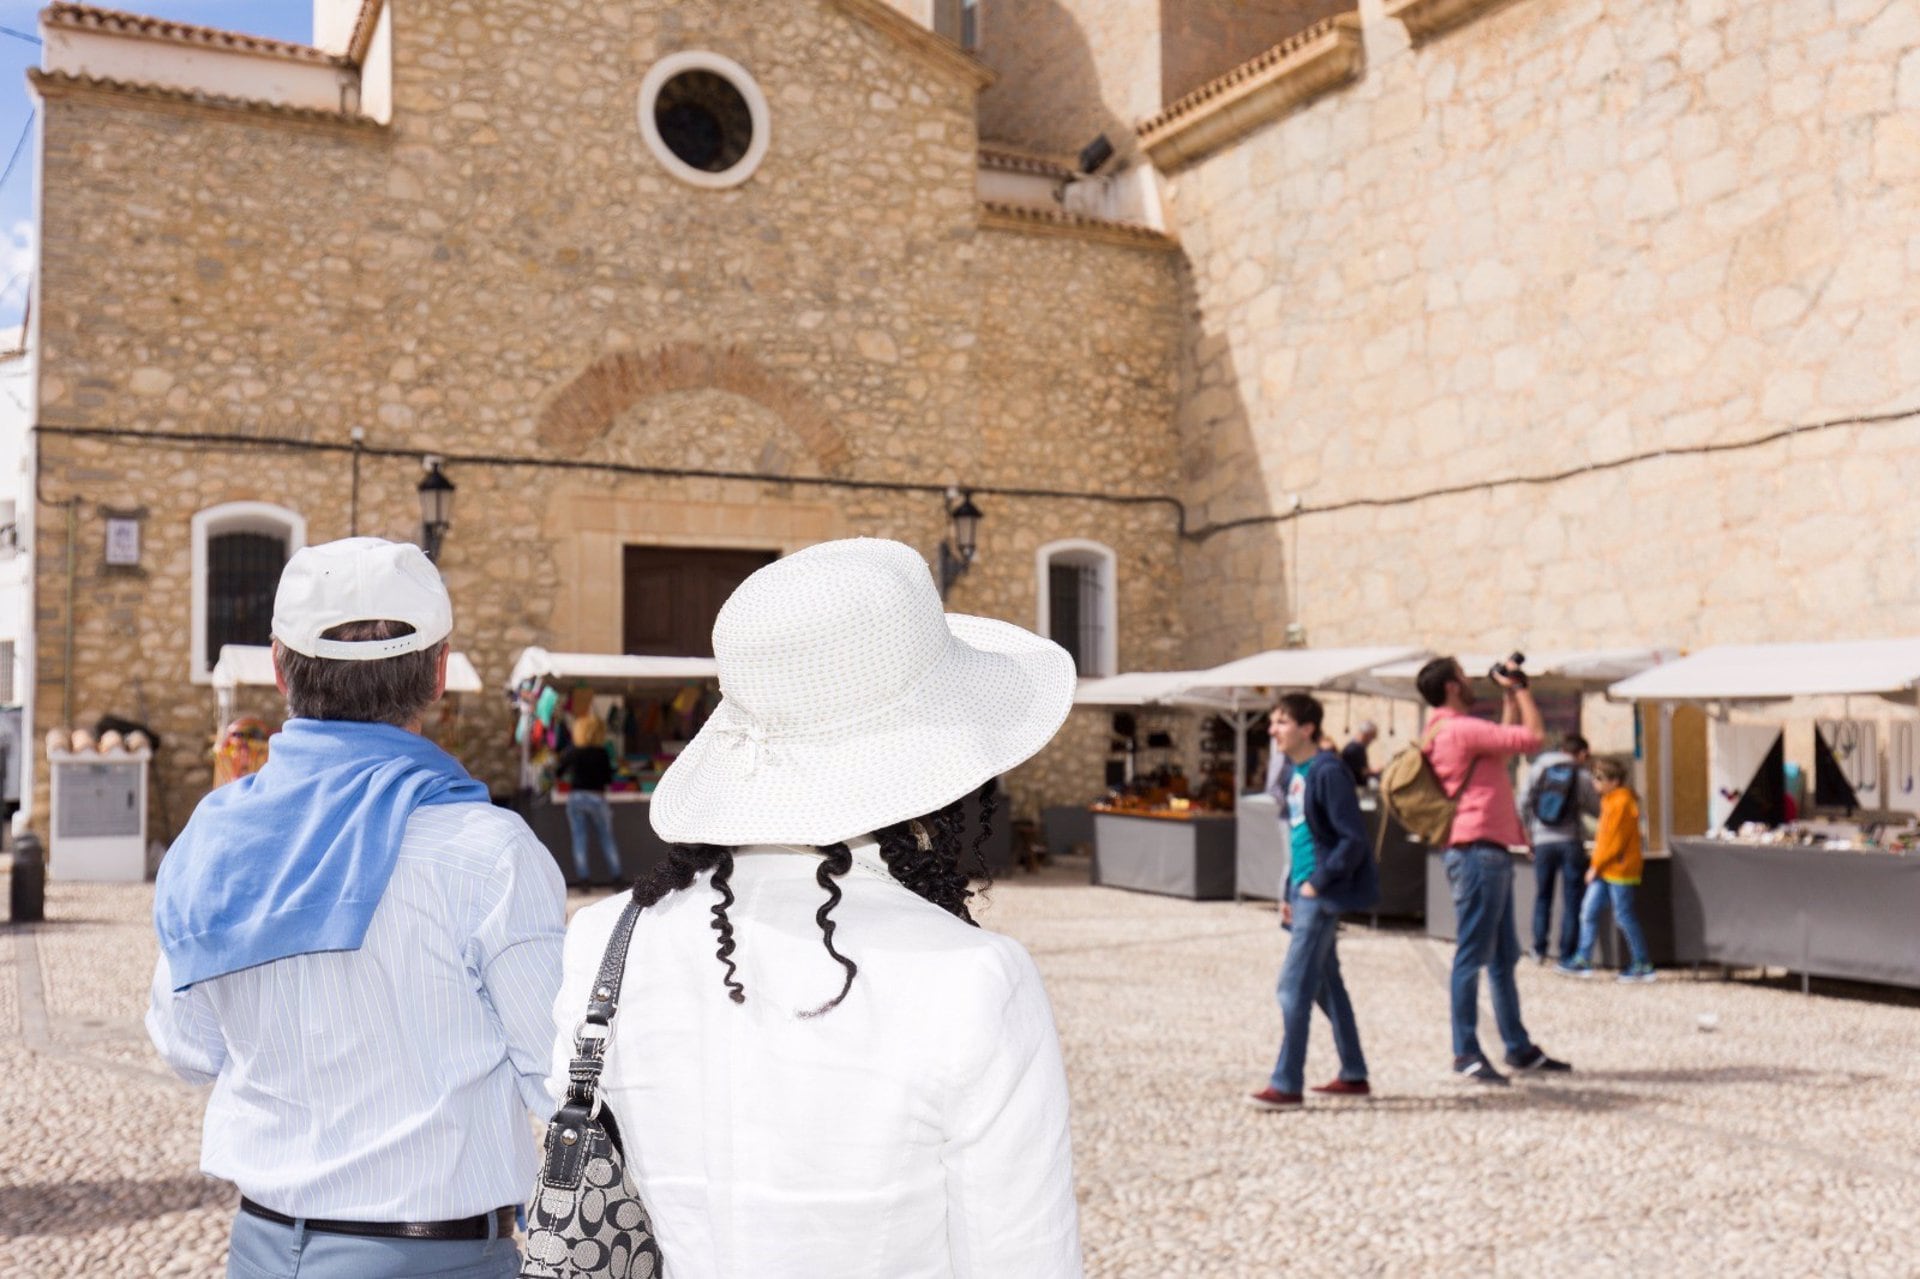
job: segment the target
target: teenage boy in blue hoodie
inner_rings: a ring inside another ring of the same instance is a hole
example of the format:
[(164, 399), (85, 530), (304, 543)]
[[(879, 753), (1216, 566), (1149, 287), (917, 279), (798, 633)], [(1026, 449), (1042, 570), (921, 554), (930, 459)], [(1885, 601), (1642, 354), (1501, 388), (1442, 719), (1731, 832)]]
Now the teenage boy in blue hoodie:
[(1294, 692), (1281, 698), (1269, 716), (1269, 735), (1282, 762), (1271, 788), (1288, 830), (1291, 854), (1281, 923), (1291, 928), (1291, 943), (1279, 977), (1278, 996), (1284, 1022), (1280, 1053), (1268, 1086), (1249, 1098), (1257, 1108), (1275, 1110), (1300, 1107), (1312, 1006), (1316, 1004), (1328, 1015), (1340, 1064), (1338, 1078), (1312, 1090), (1330, 1096), (1364, 1096), (1370, 1093), (1367, 1068), (1337, 956), (1337, 927), (1341, 914), (1369, 909), (1379, 901), (1378, 876), (1360, 812), (1353, 777), (1334, 751), (1320, 747), (1323, 709), (1317, 698)]

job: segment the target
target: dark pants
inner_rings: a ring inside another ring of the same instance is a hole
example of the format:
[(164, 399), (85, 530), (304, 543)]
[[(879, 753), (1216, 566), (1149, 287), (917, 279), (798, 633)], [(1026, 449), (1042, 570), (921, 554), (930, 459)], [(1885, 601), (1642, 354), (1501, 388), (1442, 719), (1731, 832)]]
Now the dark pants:
[(1524, 1056), (1533, 1046), (1522, 1020), (1514, 972), (1520, 954), (1512, 892), (1512, 858), (1506, 848), (1486, 842), (1450, 848), (1443, 858), (1457, 917), (1457, 948), (1450, 981), (1453, 1052), (1458, 1059), (1483, 1056), (1477, 1036), (1479, 972), (1486, 968), (1495, 1020), (1508, 1054)]
[(1536, 894), (1533, 910), (1532, 944), (1535, 951), (1546, 954), (1555, 885), (1559, 881), (1562, 911), (1556, 955), (1566, 959), (1575, 953), (1584, 888), (1584, 877), (1588, 862), (1579, 840), (1542, 842), (1535, 848), (1534, 863)]

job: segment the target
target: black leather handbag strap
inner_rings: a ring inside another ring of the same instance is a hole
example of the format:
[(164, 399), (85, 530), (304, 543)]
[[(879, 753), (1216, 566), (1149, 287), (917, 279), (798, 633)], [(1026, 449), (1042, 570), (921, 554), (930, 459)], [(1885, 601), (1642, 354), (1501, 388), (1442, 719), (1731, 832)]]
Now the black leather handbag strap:
[(617, 1010), (632, 936), (642, 907), (630, 898), (615, 925), (598, 972), (591, 987), (585, 1017), (575, 1037), (574, 1054), (569, 1067), (569, 1101), (594, 1108), (598, 1084), (610, 1035), (610, 1024)]

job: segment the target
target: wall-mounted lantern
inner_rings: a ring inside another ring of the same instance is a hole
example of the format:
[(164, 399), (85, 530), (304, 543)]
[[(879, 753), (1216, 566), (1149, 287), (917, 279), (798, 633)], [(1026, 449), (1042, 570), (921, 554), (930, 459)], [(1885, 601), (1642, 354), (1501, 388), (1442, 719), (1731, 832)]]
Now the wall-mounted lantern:
[(976, 555), (978, 532), (983, 513), (972, 503), (971, 494), (949, 488), (947, 497), (952, 536), (942, 542), (939, 549), (939, 577), (941, 594), (944, 599), (956, 581), (968, 571)]
[(451, 525), (451, 517), (456, 487), (442, 472), (442, 458), (430, 455), (422, 460), (425, 473), (417, 488), (421, 509), (422, 531), (421, 545), (429, 559), (437, 561), (445, 536)]

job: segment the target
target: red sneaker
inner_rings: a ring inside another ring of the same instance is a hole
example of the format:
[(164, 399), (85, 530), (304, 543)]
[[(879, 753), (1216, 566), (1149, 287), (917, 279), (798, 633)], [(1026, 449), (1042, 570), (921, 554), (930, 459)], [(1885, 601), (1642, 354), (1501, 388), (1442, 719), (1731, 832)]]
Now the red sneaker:
[(1249, 1104), (1258, 1109), (1267, 1110), (1284, 1110), (1300, 1108), (1302, 1104), (1302, 1095), (1298, 1093), (1284, 1093), (1269, 1087), (1249, 1096)]
[(1334, 1096), (1362, 1097), (1370, 1095), (1370, 1084), (1365, 1081), (1350, 1081), (1335, 1079), (1334, 1081), (1312, 1088), (1313, 1093)]

